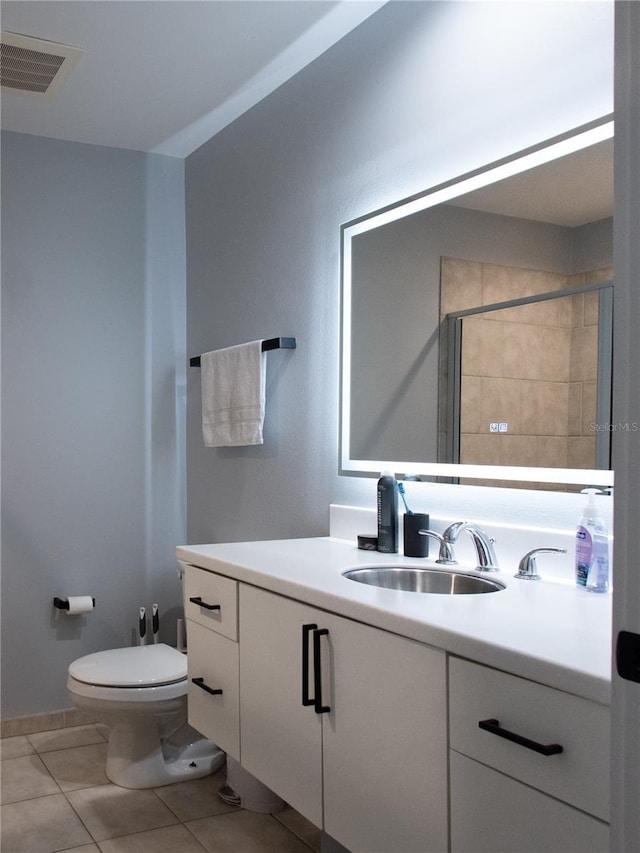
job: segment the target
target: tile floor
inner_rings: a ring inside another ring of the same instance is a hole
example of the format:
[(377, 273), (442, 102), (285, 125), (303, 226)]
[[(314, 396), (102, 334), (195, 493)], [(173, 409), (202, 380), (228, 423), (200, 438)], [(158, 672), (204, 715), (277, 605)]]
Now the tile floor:
[(1, 807), (0, 850), (5, 853), (190, 853), (309, 853), (320, 849), (320, 832), (290, 807), (275, 815), (252, 813), (224, 803), (217, 795), (217, 790), (224, 782), (224, 769), (210, 777), (147, 790), (128, 790), (112, 784), (105, 776), (106, 736), (101, 725), (85, 725), (69, 728), (0, 739)]

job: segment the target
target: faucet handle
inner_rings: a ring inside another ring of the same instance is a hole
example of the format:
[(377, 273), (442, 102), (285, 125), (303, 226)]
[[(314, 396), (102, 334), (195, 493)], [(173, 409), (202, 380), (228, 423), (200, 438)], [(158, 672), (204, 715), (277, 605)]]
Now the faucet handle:
[(536, 555), (540, 553), (567, 553), (566, 549), (551, 547), (540, 547), (530, 551), (520, 560), (518, 572), (513, 576), (517, 579), (536, 580), (541, 580), (541, 576), (537, 572)]
[(457, 565), (457, 561), (455, 558), (451, 543), (447, 542), (443, 536), (437, 532), (426, 529), (419, 529), (417, 534), (435, 539), (439, 544), (439, 555), (436, 564)]

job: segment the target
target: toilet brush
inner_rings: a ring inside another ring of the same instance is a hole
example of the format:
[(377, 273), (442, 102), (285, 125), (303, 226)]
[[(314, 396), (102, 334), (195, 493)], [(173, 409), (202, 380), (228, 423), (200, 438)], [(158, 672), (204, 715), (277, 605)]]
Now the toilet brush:
[(146, 642), (146, 611), (145, 607), (139, 607), (139, 622), (138, 641), (138, 645), (143, 646)]
[(159, 607), (157, 603), (152, 604), (152, 633), (153, 643), (156, 644), (159, 642)]

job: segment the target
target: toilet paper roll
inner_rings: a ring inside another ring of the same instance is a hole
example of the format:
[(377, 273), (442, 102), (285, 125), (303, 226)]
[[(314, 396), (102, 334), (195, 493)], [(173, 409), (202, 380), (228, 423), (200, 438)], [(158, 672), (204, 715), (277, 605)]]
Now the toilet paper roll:
[(94, 605), (92, 596), (68, 596), (69, 608), (66, 612), (69, 615), (73, 615), (87, 613), (94, 609)]

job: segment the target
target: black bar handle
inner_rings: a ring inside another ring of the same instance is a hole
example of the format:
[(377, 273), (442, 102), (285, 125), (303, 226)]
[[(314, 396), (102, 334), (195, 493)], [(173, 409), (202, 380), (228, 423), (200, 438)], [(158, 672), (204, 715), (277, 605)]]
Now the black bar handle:
[(197, 605), (210, 611), (221, 611), (221, 605), (217, 604), (211, 604), (204, 602), (200, 596), (190, 597), (189, 601)]
[(216, 689), (212, 688), (205, 683), (203, 677), (191, 678), (192, 683), (211, 695), (219, 695), (223, 693), (223, 689)]
[(541, 744), (522, 736), (501, 728), (498, 719), (490, 719), (478, 722), (478, 726), (482, 729), (505, 739), (534, 751), (545, 756), (549, 756), (562, 753), (564, 748), (558, 744)]
[(302, 705), (305, 706), (315, 705), (315, 700), (309, 696), (309, 634), (311, 630), (317, 629), (317, 624), (312, 623), (302, 625)]
[(315, 694), (314, 709), (316, 714), (328, 713), (331, 710), (330, 706), (322, 705), (322, 679), (321, 656), (321, 647), (320, 640), (321, 636), (330, 634), (328, 629), (315, 629), (313, 635), (313, 649), (314, 671), (314, 690)]

